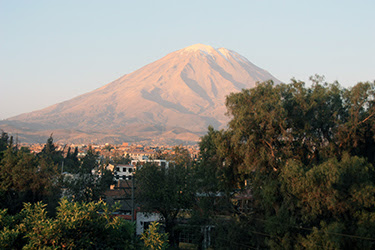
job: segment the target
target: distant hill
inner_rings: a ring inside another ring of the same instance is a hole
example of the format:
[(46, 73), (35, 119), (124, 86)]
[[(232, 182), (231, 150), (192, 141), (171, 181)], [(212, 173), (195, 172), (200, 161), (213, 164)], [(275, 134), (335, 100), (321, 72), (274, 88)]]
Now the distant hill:
[(169, 54), (164, 57), (91, 92), (76, 97), (67, 101), (56, 104), (41, 110), (19, 115), (0, 122), (0, 128), (7, 132), (17, 133), (22, 142), (45, 142), (47, 137), (53, 132), (55, 141), (87, 143), (100, 143), (107, 142), (114, 143), (126, 141), (155, 141), (169, 143), (176, 143), (195, 142), (206, 132), (209, 125), (219, 128), (225, 127), (228, 121), (225, 104), (225, 97), (232, 92), (237, 92), (244, 88), (251, 88), (259, 81), (272, 80), (279, 82), (276, 78), (266, 71), (254, 65), (244, 57), (233, 51), (223, 48), (216, 49), (210, 46), (200, 44), (196, 44)]

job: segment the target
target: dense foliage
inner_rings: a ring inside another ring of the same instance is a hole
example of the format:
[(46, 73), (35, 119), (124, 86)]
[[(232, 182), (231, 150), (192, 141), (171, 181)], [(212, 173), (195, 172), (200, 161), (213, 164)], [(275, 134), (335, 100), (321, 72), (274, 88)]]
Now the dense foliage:
[(170, 163), (169, 167), (156, 165), (152, 163), (148, 163), (138, 168), (136, 172), (137, 194), (136, 198), (138, 203), (141, 205), (142, 211), (151, 212), (159, 212), (162, 216), (166, 232), (169, 236), (169, 241), (172, 246), (178, 246), (178, 230), (176, 230), (177, 222), (176, 220), (184, 209), (190, 209), (194, 201), (195, 192), (194, 192), (192, 179), (190, 174), (191, 168), (190, 156), (186, 150), (176, 147), (173, 155), (170, 159)]
[[(343, 89), (336, 83), (332, 84), (322, 83), (320, 77), (314, 77), (312, 86), (308, 88), (303, 82), (293, 80), (291, 84), (283, 84), (275, 85), (271, 82), (265, 82), (252, 89), (229, 95), (227, 99), (227, 108), (231, 119), (228, 130), (216, 131), (211, 128), (201, 141), (201, 160), (198, 168), (208, 174), (201, 177), (201, 190), (221, 190), (227, 194), (222, 199), (232, 200), (232, 206), (227, 209), (233, 225), (238, 225), (231, 234), (242, 234), (236, 242), (223, 240), (225, 230), (216, 230), (218, 241), (216, 246), (219, 250), (234, 246), (238, 249), (257, 248), (288, 249), (297, 248), (369, 249), (375, 247), (375, 173), (374, 168), (375, 158), (375, 83), (359, 83), (351, 89)], [(229, 228), (228, 221), (217, 221), (217, 229), (223, 228), (223, 222)], [(240, 207), (239, 203), (244, 201), (243, 194), (247, 194), (246, 207)]]
[(57, 155), (52, 151), (46, 151), (46, 146), (39, 155), (32, 154), (27, 148), (18, 149), (13, 142), (13, 138), (9, 137), (5, 132), (2, 132), (1, 140), (1, 144), (2, 151), (0, 155), (0, 208), (8, 208), (10, 213), (15, 213), (21, 210), (24, 202), (31, 202), (44, 201), (48, 203), (51, 209), (56, 206), (60, 195), (59, 181), (60, 176), (56, 166), (51, 156)]
[[(76, 168), (72, 170), (70, 174), (65, 174), (63, 180), (65, 188), (64, 194), (71, 200), (76, 201), (82, 201), (86, 202), (93, 201), (97, 201), (103, 198), (103, 194), (109, 187), (113, 182), (113, 173), (105, 168), (105, 165), (99, 163), (98, 161), (99, 155), (93, 151), (90, 146), (85, 156), (80, 163)], [(97, 172), (98, 174), (94, 173)]]
[(102, 202), (81, 203), (73, 202), (63, 199), (58, 204), (56, 216), (52, 218), (48, 216), (45, 209), (46, 205), (39, 202), (34, 204), (26, 203), (20, 213), (13, 216), (7, 214), (6, 209), (0, 211), (0, 248), (3, 249), (136, 249), (136, 244), (134, 241), (134, 226), (130, 223), (118, 217), (111, 216), (112, 212), (117, 208), (111, 208)]
[[(63, 195), (74, 201), (97, 201), (101, 199), (105, 191), (113, 181), (113, 176), (112, 172), (105, 169), (103, 164), (99, 164), (98, 155), (90, 148), (85, 157), (80, 161), (77, 156), (78, 152), (76, 148), (72, 154), (70, 148), (65, 156), (62, 150), (58, 150), (53, 142), (52, 135), (47, 141), (40, 153), (37, 154), (31, 153), (29, 149), (24, 147), (21, 148), (13, 143), (13, 138), (3, 131), (0, 140), (0, 208), (6, 208), (12, 214), (19, 212), (23, 207), (23, 202), (29, 202), (34, 203), (42, 201), (48, 204), (48, 211), (53, 214), (59, 200)], [(99, 170), (100, 175), (94, 174)]]
[(168, 234), (162, 233), (160, 233), (160, 224), (157, 222), (152, 222), (147, 230), (141, 235), (141, 239), (144, 243), (144, 247), (147, 249), (154, 250), (163, 250), (168, 249)]

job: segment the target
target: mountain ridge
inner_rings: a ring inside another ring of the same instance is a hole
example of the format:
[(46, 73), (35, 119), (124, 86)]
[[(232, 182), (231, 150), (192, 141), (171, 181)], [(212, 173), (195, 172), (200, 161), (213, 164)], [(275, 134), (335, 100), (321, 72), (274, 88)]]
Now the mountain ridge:
[[(14, 122), (22, 122), (26, 128), (28, 123), (35, 131), (68, 130), (101, 133), (105, 134), (112, 130), (122, 131), (121, 133), (115, 133), (117, 137), (125, 139), (131, 137), (135, 140), (140, 139), (157, 139), (164, 140), (163, 135), (167, 136), (166, 140), (179, 140), (179, 136), (169, 132), (176, 128), (184, 129), (183, 141), (197, 141), (206, 130), (209, 125), (219, 128), (225, 127), (228, 120), (225, 105), (225, 96), (232, 92), (237, 92), (244, 88), (252, 88), (257, 81), (274, 80), (277, 84), (279, 81), (268, 72), (258, 67), (236, 52), (222, 48), (216, 49), (208, 45), (196, 44), (170, 53), (158, 60), (148, 64), (105, 85), (94, 90), (66, 101), (52, 105), (44, 109), (12, 117), (0, 122), (0, 126), (12, 124), (18, 129)], [(143, 124), (148, 124), (149, 128), (154, 128), (154, 133), (144, 138), (141, 135), (142, 130), (136, 131)], [(56, 140), (75, 140), (67, 134)], [(133, 128), (125, 132), (124, 128)]]

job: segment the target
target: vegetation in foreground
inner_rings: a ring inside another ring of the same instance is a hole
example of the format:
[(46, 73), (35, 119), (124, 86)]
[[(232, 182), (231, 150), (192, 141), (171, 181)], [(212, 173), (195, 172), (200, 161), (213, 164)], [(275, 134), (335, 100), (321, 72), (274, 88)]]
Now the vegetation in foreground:
[(3, 229), (0, 235), (0, 248), (3, 249), (135, 249), (136, 245), (134, 235), (134, 226), (130, 223), (118, 217), (113, 217), (111, 212), (116, 208), (109, 208), (104, 202), (91, 202), (87, 203), (71, 202), (63, 198), (59, 203), (55, 217), (48, 216), (45, 207), (47, 206), (40, 202), (33, 204), (27, 202), (21, 212), (13, 216), (7, 214), (5, 209), (1, 211), (0, 218), (0, 224)]

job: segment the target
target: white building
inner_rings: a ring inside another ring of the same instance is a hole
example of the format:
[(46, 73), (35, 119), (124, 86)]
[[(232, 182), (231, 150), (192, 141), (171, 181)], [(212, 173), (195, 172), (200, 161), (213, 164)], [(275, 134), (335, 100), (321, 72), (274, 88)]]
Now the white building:
[(160, 221), (162, 218), (160, 214), (158, 213), (151, 213), (137, 212), (136, 217), (136, 233), (137, 235), (141, 235), (144, 231), (144, 230), (148, 229), (148, 228), (151, 223), (152, 222), (156, 221)]
[(169, 167), (169, 161), (165, 160), (157, 159), (149, 159), (148, 157), (142, 156), (144, 157), (140, 157), (137, 159), (135, 159), (131, 161), (131, 165), (136, 166), (142, 166), (146, 163), (153, 163), (159, 166), (167, 168)]
[(121, 180), (119, 179), (125, 180), (129, 180), (131, 179), (133, 174), (135, 170), (135, 165), (131, 164), (132, 165), (117, 165), (114, 169), (114, 176), (115, 180)]
[(110, 164), (113, 168), (114, 177), (116, 181), (121, 180), (131, 180), (133, 173), (135, 172), (137, 167), (141, 167), (146, 163), (153, 163), (159, 166), (167, 168), (169, 167), (169, 161), (165, 160), (155, 159), (156, 160), (151, 160), (146, 156), (142, 156), (137, 159), (133, 160), (132, 160), (130, 165), (125, 165), (121, 164), (114, 166)]

